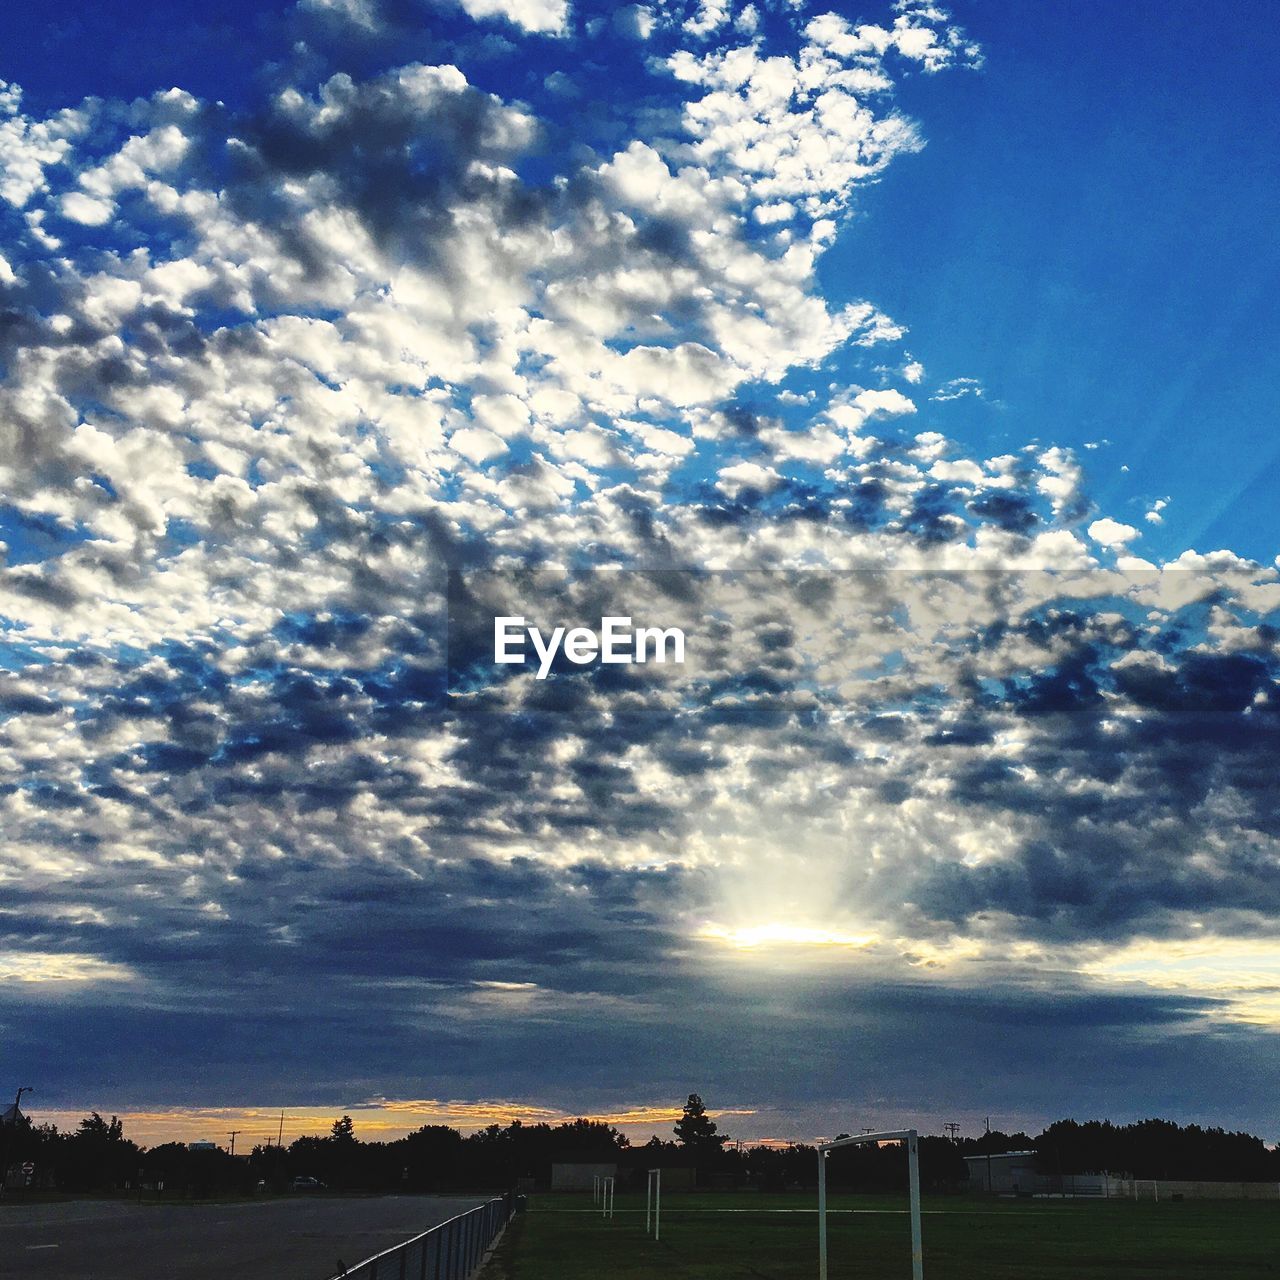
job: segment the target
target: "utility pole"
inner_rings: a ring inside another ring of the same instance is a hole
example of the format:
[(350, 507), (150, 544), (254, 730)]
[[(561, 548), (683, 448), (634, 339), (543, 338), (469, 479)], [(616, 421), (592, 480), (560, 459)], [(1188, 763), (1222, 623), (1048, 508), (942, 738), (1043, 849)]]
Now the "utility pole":
[(954, 1144), (958, 1139), (959, 1124), (955, 1122), (947, 1122), (942, 1127), (950, 1139)]
[(243, 1131), (238, 1130), (234, 1130), (229, 1132), (230, 1144), (230, 1153), (233, 1157), (235, 1153), (235, 1140), (237, 1135)]
[(282, 1138), (284, 1115), (284, 1111), (282, 1108), (280, 1115), (279, 1127), (277, 1143), (278, 1147), (282, 1148)]
[[(992, 1181), (992, 1172), (990, 1144), (988, 1140), (986, 1153), (987, 1179), (988, 1184), (987, 1189), (990, 1194), (993, 1190)], [(989, 1115), (985, 1119), (985, 1134), (989, 1140), (991, 1131)]]

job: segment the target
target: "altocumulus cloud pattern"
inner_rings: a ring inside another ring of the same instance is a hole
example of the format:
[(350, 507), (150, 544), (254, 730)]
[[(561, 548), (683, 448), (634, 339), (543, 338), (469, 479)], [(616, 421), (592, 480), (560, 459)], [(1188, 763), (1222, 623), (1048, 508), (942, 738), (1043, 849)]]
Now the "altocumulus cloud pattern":
[[(362, 1097), (516, 1098), (581, 1109), (707, 1093), (757, 1111), (762, 1134), (831, 1101), (856, 1099), (889, 1122), (925, 1106), (977, 1107), (990, 1092), (1035, 1115), (1046, 1061), (1074, 1082), (1079, 1106), (1212, 1106), (1228, 1073), (1241, 1124), (1264, 1115), (1278, 1000), (1277, 573), (1225, 550), (1157, 564), (1136, 554), (1137, 528), (1096, 507), (1073, 451), (1041, 441), (992, 455), (933, 430), (929, 405), (983, 392), (970, 377), (931, 383), (893, 317), (821, 267), (870, 183), (924, 144), (925, 129), (894, 104), (906, 80), (980, 73), (984, 52), (935, 4), (905, 0), (863, 20), (799, 3), (570, 5), (563, 0), (461, 0), (460, 6), (306, 0), (282, 20), (250, 87), (226, 102), (179, 88), (28, 114), (18, 85), (0, 88), (0, 538), (3, 1028), (11, 1049), (46, 1063), (50, 1096), (150, 1104), (252, 1103), (285, 1086), (317, 1104)], [(495, 610), (577, 622), (615, 611), (687, 629), (684, 667), (566, 670), (544, 683), (484, 663)]]

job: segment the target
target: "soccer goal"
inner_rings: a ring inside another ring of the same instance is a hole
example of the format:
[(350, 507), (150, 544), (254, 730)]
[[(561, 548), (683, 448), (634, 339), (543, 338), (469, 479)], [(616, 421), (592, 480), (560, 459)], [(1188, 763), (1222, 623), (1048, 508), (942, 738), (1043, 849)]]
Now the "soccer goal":
[(660, 1237), (661, 1183), (661, 1168), (647, 1170), (648, 1177), (646, 1199), (646, 1214), (645, 1225), (647, 1234), (652, 1230), (653, 1240), (658, 1241)]
[(868, 1133), (817, 1144), (818, 1177), (819, 1280), (828, 1280), (828, 1260), (826, 1162), (830, 1151), (845, 1146), (896, 1141), (904, 1143), (907, 1150), (912, 1260), (912, 1280), (923, 1280), (923, 1267), (917, 1130), (913, 1129)]

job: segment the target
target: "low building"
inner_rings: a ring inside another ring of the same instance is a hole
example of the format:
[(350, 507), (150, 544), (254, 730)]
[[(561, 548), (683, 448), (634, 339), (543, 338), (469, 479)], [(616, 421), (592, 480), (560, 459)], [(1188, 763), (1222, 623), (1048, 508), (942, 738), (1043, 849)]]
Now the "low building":
[(1037, 1153), (1033, 1151), (1019, 1151), (987, 1155), (965, 1156), (970, 1189), (1004, 1195), (1033, 1194), (1040, 1190), (1041, 1177), (1036, 1166)]
[(1044, 1173), (1037, 1168), (1037, 1155), (1033, 1150), (964, 1157), (968, 1170), (968, 1189), (1000, 1195), (1047, 1196), (1077, 1198), (1115, 1198), (1123, 1184), (1120, 1179), (1103, 1172), (1068, 1174)]

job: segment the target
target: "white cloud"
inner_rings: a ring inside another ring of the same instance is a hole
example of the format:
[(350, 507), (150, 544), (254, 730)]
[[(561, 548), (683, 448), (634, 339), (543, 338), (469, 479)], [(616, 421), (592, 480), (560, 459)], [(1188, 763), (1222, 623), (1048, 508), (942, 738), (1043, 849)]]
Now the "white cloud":
[(847, 444), (837, 432), (819, 424), (807, 430), (795, 431), (776, 426), (763, 429), (760, 433), (760, 440), (771, 448), (773, 457), (779, 461), (797, 460), (815, 464), (830, 464), (846, 452)]
[(729, 0), (699, 0), (697, 12), (683, 23), (683, 30), (697, 38), (709, 36), (718, 30), (729, 20)]
[(741, 461), (720, 469), (715, 486), (733, 500), (737, 498), (745, 491), (753, 490), (765, 493), (772, 491), (781, 483), (781, 476), (772, 468), (748, 461)]
[(1067, 450), (1054, 446), (1039, 453), (1039, 460), (1044, 470), (1037, 480), (1037, 488), (1052, 500), (1055, 515), (1061, 515), (1069, 511), (1079, 502), (1084, 479), (1083, 471), (1075, 459)]
[(813, 19), (805, 30), (815, 45), (842, 59), (879, 59), (892, 50), (909, 60), (921, 63), (925, 71), (933, 73), (957, 62), (973, 66), (980, 64), (980, 52), (976, 46), (966, 40), (957, 28), (945, 26), (946, 16), (941, 9), (931, 6), (912, 6), (910, 11), (899, 14), (890, 30), (875, 24), (853, 25), (839, 15), (828, 13)]
[(946, 402), (970, 396), (981, 399), (986, 395), (980, 380), (970, 377), (959, 377), (947, 381), (940, 385), (929, 399), (939, 402)]
[(67, 109), (44, 121), (33, 121), (21, 114), (21, 89), (0, 79), (0, 197), (16, 208), (23, 208), (34, 195), (47, 189), (46, 170), (63, 164), (70, 154), (74, 141), (87, 131), (90, 121), (88, 109)]
[(476, 19), (502, 18), (530, 33), (549, 34), (563, 34), (567, 28), (569, 13), (569, 0), (459, 0), (461, 6), (468, 15)]
[(915, 414), (916, 410), (915, 403), (896, 389), (875, 390), (865, 389), (856, 392), (852, 399), (832, 405), (827, 411), (827, 416), (839, 426), (850, 432), (858, 432), (868, 420), (877, 417), (885, 418)]
[(463, 427), (453, 432), (449, 439), (449, 444), (452, 449), (473, 463), (479, 464), (507, 452), (507, 446), (500, 436), (491, 431), (476, 427)]
[(891, 111), (880, 113), (874, 109), (875, 96), (892, 86), (890, 80), (878, 66), (848, 65), (851, 55), (841, 55), (811, 39), (795, 57), (768, 56), (752, 45), (711, 52), (700, 57), (683, 50), (668, 62), (676, 78), (706, 91), (685, 108), (686, 127), (694, 140), (689, 153), (716, 174), (732, 170), (744, 183), (757, 204), (792, 202), (810, 218), (821, 219), (845, 207), (857, 185), (879, 174), (896, 155), (922, 145), (913, 125)]
[(105, 198), (90, 196), (82, 192), (71, 192), (61, 198), (60, 207), (62, 215), (72, 221), (89, 226), (100, 226), (111, 219), (115, 206), (113, 201)]
[(1134, 527), (1117, 521), (1108, 517), (1104, 517), (1091, 523), (1088, 527), (1088, 536), (1101, 545), (1112, 549), (1123, 546), (1139, 536), (1139, 531)]
[(916, 412), (916, 406), (911, 399), (894, 389), (864, 390), (857, 393), (852, 402), (853, 407), (868, 417), (876, 415), (891, 416), (908, 415)]
[(936, 479), (959, 484), (977, 487), (985, 483), (986, 477), (981, 467), (975, 461), (964, 459), (950, 461), (940, 458), (930, 466), (929, 474)]

